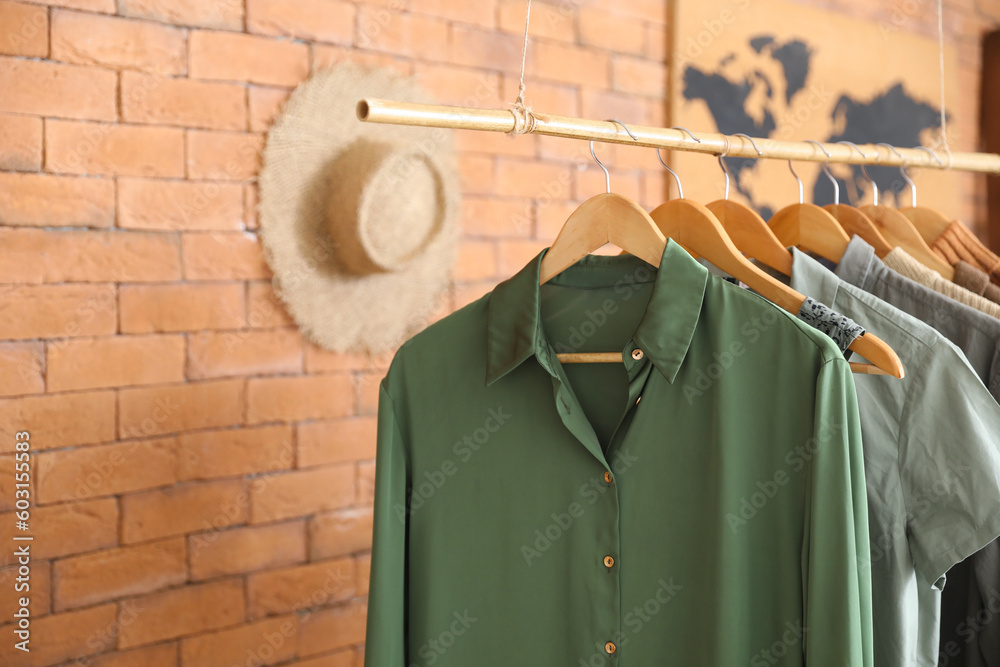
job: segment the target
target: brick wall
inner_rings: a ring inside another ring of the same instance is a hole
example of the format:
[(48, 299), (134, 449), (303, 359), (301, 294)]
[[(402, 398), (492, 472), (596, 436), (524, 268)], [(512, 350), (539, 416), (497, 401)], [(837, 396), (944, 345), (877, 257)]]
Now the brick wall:
[[(415, 75), (444, 102), (490, 107), (508, 104), (516, 94), (524, 4), (521, 0), (29, 0), (0, 0), (0, 543), (10, 545), (13, 528), (14, 432), (29, 429), (33, 451), (32, 659), (11, 649), (14, 569), (8, 548), (0, 554), (0, 664), (48, 666), (80, 657), (99, 667), (294, 664), (312, 667), (361, 665), (370, 540), (377, 387), (389, 357), (329, 354), (304, 341), (272, 292), (257, 236), (255, 176), (265, 132), (284, 98), (313, 70), (345, 59), (383, 65)], [(462, 133), (457, 138), (464, 192), (457, 286), (440, 316), (484, 293), (548, 244), (577, 202), (604, 187), (600, 171), (575, 169), (587, 146), (551, 138)], [(664, 124), (668, 9), (658, 0), (534, 2), (527, 100), (539, 109), (594, 118), (621, 117), (648, 124)], [(948, 38), (961, 46), (968, 84), (963, 113), (974, 114), (979, 34), (1000, 20), (993, 0), (949, 1)], [(663, 171), (634, 148), (601, 146), (616, 189), (652, 206), (663, 197)], [(906, 19), (915, 31), (928, 29), (927, 0), (909, 0), (921, 8)], [(871, 12), (867, 1), (815, 2), (854, 13)], [(978, 186), (970, 180), (970, 206), (977, 206)]]

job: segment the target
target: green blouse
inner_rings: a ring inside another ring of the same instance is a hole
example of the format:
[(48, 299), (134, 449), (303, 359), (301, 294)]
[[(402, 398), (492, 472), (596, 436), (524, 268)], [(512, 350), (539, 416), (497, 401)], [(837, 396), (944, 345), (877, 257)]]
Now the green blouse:
[[(717, 278), (669, 240), (659, 270), (632, 255), (588, 256), (540, 287), (539, 267), (546, 250), (490, 293), (427, 328), (400, 347), (380, 387), (374, 537), (365, 662), (367, 667), (620, 666), (871, 666), (871, 582), (862, 562), (869, 553), (866, 496), (857, 402), (849, 366), (832, 341), (765, 300)], [(561, 364), (557, 352), (621, 350), (621, 363)]]

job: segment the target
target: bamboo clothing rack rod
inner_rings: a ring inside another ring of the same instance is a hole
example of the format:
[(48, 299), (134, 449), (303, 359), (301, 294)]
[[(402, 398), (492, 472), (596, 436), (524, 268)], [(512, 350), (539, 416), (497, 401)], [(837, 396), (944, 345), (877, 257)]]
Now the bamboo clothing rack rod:
[[(927, 151), (914, 148), (897, 147), (899, 155), (887, 147), (868, 144), (860, 146), (865, 158), (849, 145), (832, 143), (822, 144), (830, 158), (814, 143), (755, 138), (760, 155), (748, 139), (738, 136), (728, 136), (728, 157), (783, 159), (788, 160), (944, 169), (949, 168), (947, 156), (938, 153), (939, 162)], [(699, 143), (684, 131), (629, 124), (628, 128), (637, 138), (633, 139), (619, 124), (607, 121), (597, 121), (534, 112), (535, 125), (531, 132), (535, 134), (657, 148), (691, 151), (717, 155), (726, 153), (726, 134), (693, 132)], [(357, 105), (357, 117), (365, 122), (511, 133), (515, 127), (514, 115), (507, 109), (485, 109), (412, 103), (375, 99), (361, 99)], [(952, 152), (950, 168), (955, 170), (991, 173), (1000, 173), (1000, 154)]]

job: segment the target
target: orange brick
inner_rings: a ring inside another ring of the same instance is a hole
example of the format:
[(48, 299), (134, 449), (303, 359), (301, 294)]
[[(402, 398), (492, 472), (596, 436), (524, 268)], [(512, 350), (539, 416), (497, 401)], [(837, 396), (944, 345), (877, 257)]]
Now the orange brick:
[(181, 643), (181, 663), (186, 667), (218, 667), (222, 665), (234, 665), (247, 664), (272, 665), (294, 658), (298, 628), (298, 619), (294, 614), (247, 624), (239, 627), (183, 639)]
[(375, 471), (375, 466), (374, 461), (357, 463), (358, 476), (357, 481), (357, 504), (370, 506), (374, 503)]
[(45, 58), (48, 54), (49, 23), (46, 8), (4, 0), (0, 4), (0, 54), (19, 56)]
[(188, 131), (187, 136), (187, 161), (188, 179), (234, 180), (247, 180), (255, 177), (260, 165), (260, 159), (264, 144), (263, 135), (254, 133), (237, 133), (198, 131)]
[(533, 161), (512, 160), (500, 158), (497, 163), (497, 174), (494, 186), (497, 195), (533, 198), (545, 195), (555, 199), (564, 199), (570, 196), (569, 186), (572, 181), (572, 170), (569, 166)]
[[(31, 567), (30, 591), (28, 609), (32, 617), (36, 618), (51, 613), (51, 561), (32, 558)], [(23, 592), (16, 591), (14, 587), (15, 579), (18, 575), (18, 565), (14, 565), (0, 570), (0, 604), (4, 610), (15, 610), (18, 604), (18, 598), (23, 596)], [(12, 500), (14, 491), (13, 486), (8, 497)], [(12, 471), (8, 479), (14, 479)]]
[(303, 468), (334, 463), (352, 462), (358, 460), (373, 459), (375, 455), (376, 433), (376, 419), (369, 417), (361, 417), (324, 422), (316, 422), (298, 425), (297, 437), (298, 449), (297, 466)]
[(10, 251), (15, 261), (0, 269), (0, 282), (94, 282), (131, 281), (137, 282), (175, 280), (180, 278), (180, 250), (176, 239), (164, 235), (119, 231), (54, 231), (39, 229), (18, 229), (0, 228), (0, 246)]
[(269, 130), (274, 119), (289, 96), (291, 92), (288, 88), (281, 88), (257, 86), (249, 86), (249, 106), (250, 130), (256, 132), (265, 132)]
[(55, 586), (54, 595), (54, 609), (58, 611), (92, 604), (130, 595), (142, 594), (184, 583), (187, 578), (185, 538), (180, 537), (141, 545), (110, 549), (56, 561), (53, 566)]
[(244, 227), (248, 230), (256, 230), (259, 226), (257, 216), (258, 218), (259, 189), (256, 183), (246, 183), (244, 186)]
[(249, 330), (213, 333), (209, 332), (191, 335), (188, 340), (187, 374), (190, 379), (199, 379), (243, 375), (256, 375), (286, 373), (301, 373), (303, 364), (303, 341), (297, 329), (255, 330)]
[(669, 15), (669, 10), (667, 5), (660, 0), (630, 0), (630, 2), (624, 3), (615, 3), (614, 8), (616, 12), (622, 15), (631, 17), (635, 19), (656, 23), (662, 25), (666, 23)]
[(243, 285), (238, 283), (220, 283), (216, 284), (142, 285), (121, 285), (119, 295), (121, 333), (125, 334), (188, 331), (196, 331), (210, 329), (229, 329), (243, 326), (245, 322), (245, 302)]
[(481, 153), (493, 155), (504, 155), (520, 157), (535, 157), (536, 151), (536, 136), (522, 135), (515, 137), (506, 134), (491, 132), (472, 132), (460, 132), (455, 134), (456, 150), (463, 153)]
[(346, 555), (370, 549), (372, 544), (373, 513), (371, 508), (357, 508), (316, 515), (309, 520), (310, 561)]
[(292, 4), (277, 0), (247, 0), (247, 32), (269, 35), (283, 35), (312, 41), (337, 43), (349, 45), (352, 43), (357, 10), (354, 4), (337, 0), (299, 0)]
[[(112, 547), (117, 543), (117, 526), (119, 515), (115, 499), (108, 498), (86, 501), (32, 507), (30, 518), (31, 534), (34, 538), (31, 550), (33, 559), (43, 559), (59, 557)], [(21, 534), (14, 529), (14, 513), (4, 513), (0, 518), (4, 522), (0, 529), (0, 535), (9, 545), (14, 534)]]
[(218, 231), (243, 229), (243, 192), (240, 184), (211, 181), (186, 181), (122, 178), (118, 180), (118, 226), (126, 228), (168, 230), (199, 230)]
[[(118, 10), (121, 15), (142, 18), (146, 18), (170, 24), (198, 27), (241, 30), (243, 26), (244, 3), (236, 0), (224, 0), (217, 2), (204, 2), (204, 0), (118, 0)], [(113, 6), (115, 0), (110, 0)]]
[[(113, 391), (101, 391), (8, 399), (0, 399), (0, 435), (3, 439), (0, 452), (14, 452), (14, 434), (27, 429), (31, 434), (31, 446), (33, 450), (39, 450), (103, 442), (114, 440), (115, 398)], [(80, 419), (85, 414), (87, 419)]]
[(99, 13), (112, 14), (116, 13), (116, 0), (26, 0), (32, 3), (72, 9), (76, 9), (95, 12)]
[(114, 182), (109, 179), (67, 177), (38, 174), (0, 173), (0, 223), (11, 225), (47, 226), (60, 227), (69, 226), (110, 227), (114, 222)]
[[(465, 26), (457, 25), (452, 27), (448, 60), (454, 63), (472, 67), (510, 72), (520, 71), (523, 38), (517, 35), (484, 30)], [(533, 60), (530, 49), (527, 66), (533, 69)]]
[(410, 11), (446, 19), (454, 22), (471, 24), (485, 28), (494, 28), (496, 24), (494, 2), (468, 2), (464, 0), (419, 0), (410, 7)]
[(270, 282), (249, 282), (248, 286), (247, 303), (247, 322), (250, 327), (257, 328), (268, 328), (295, 325), (294, 321), (288, 313), (284, 305), (276, 295)]
[(111, 653), (107, 653), (89, 659), (87, 663), (88, 667), (176, 667), (176, 656), (177, 648), (174, 643), (163, 643), (127, 651), (118, 651)]
[(495, 244), (489, 241), (470, 241), (466, 240), (459, 246), (457, 263), (454, 270), (455, 279), (459, 281), (478, 280), (493, 277), (496, 273), (496, 251)]
[(670, 32), (657, 25), (647, 25), (646, 28), (645, 50), (644, 54), (646, 58), (655, 62), (666, 62), (668, 56), (668, 52), (670, 39)]
[(362, 643), (365, 638), (367, 603), (356, 601), (341, 606), (314, 612), (301, 621), (298, 652), (300, 656), (310, 656)]
[[(26, 116), (0, 114), (0, 169), (7, 170), (38, 171), (41, 167), (42, 149), (42, 119)], [(3, 19), (3, 4), (0, 4), (0, 24)]]
[(43, 452), (36, 455), (36, 492), (39, 501), (44, 503), (61, 502), (128, 493), (172, 484), (178, 481), (174, 471), (176, 443), (172, 438), (97, 445), (54, 452)]
[(646, 97), (661, 98), (666, 95), (666, 85), (668, 74), (666, 65), (662, 63), (624, 56), (615, 56), (612, 66), (613, 89)]
[(127, 648), (209, 631), (244, 622), (245, 616), (245, 605), (241, 579), (228, 579), (209, 583), (190, 585), (137, 598), (132, 601), (136, 609), (143, 610), (125, 623), (121, 617), (118, 635), (118, 648)]
[(308, 608), (324, 606), (350, 598), (354, 595), (356, 578), (353, 561), (348, 557), (256, 573), (247, 577), (248, 611), (251, 619)]
[(9, 343), (0, 343), (0, 396), (14, 396), (41, 393), (45, 391), (45, 385), (43, 372), (44, 362), (44, 346), (40, 343), (27, 343), (23, 344)]
[[(529, 25), (529, 34), (534, 37), (573, 43), (577, 42), (576, 15), (576, 8), (579, 3), (573, 2), (564, 2), (556, 4), (533, 2), (531, 9), (531, 19)], [(499, 25), (501, 30), (523, 35), (525, 27), (526, 5), (518, 0), (501, 0), (499, 7)], [(534, 47), (534, 42), (528, 48)]]
[(474, 237), (478, 236), (495, 237), (507, 236), (526, 237), (531, 235), (533, 227), (533, 205), (531, 200), (522, 199), (499, 200), (486, 197), (464, 196), (462, 202), (462, 227), (466, 234)]
[(185, 483), (170, 487), (126, 495), (121, 498), (122, 514), (122, 543), (140, 542), (198, 531), (217, 530), (233, 525), (245, 523), (247, 515), (247, 494), (243, 480), (219, 480), (221, 481)]
[(39, 61), (0, 57), (0, 89), (8, 93), (0, 96), (0, 111), (55, 117), (105, 121), (112, 121), (116, 119), (117, 74), (109, 70)]
[[(31, 641), (30, 663), (24, 661), (25, 654), (14, 647), (14, 641), (4, 642), (0, 648), (0, 664), (15, 666), (22, 665), (53, 665), (70, 659), (83, 661), (88, 656), (114, 647), (114, 636), (116, 604), (107, 604), (33, 619), (31, 629), (33, 639), (47, 637), (46, 641)], [(12, 637), (13, 624), (0, 626), (0, 632)]]
[(184, 480), (232, 477), (269, 472), (291, 468), (294, 462), (294, 452), (291, 427), (285, 426), (242, 428), (199, 432), (180, 435), (177, 456), (178, 479)]
[(312, 419), (337, 418), (351, 414), (354, 404), (354, 388), (349, 374), (334, 374), (318, 376), (262, 378), (250, 378), (247, 388), (247, 423), (278, 422), (288, 422)]
[(330, 351), (319, 347), (312, 343), (307, 343), (306, 348), (305, 362), (306, 372), (311, 373), (333, 372), (353, 370), (378, 370), (387, 371), (391, 359), (384, 359), (382, 354), (374, 355), (363, 353), (344, 353)]
[(192, 578), (198, 580), (233, 574), (240, 574), (300, 563), (306, 561), (306, 532), (304, 519), (282, 523), (229, 529), (189, 536), (189, 546)]
[(450, 65), (436, 65), (429, 64), (421, 66), (417, 72), (417, 79), (433, 96), (443, 104), (454, 104), (462, 106), (483, 107), (494, 107), (502, 104), (509, 105), (512, 100), (503, 101), (500, 97), (501, 87), (500, 78), (496, 72), (485, 71)]
[[(588, 118), (617, 118), (631, 126), (635, 124), (651, 124), (652, 118), (650, 111), (651, 102), (627, 93), (583, 87), (581, 91), (582, 111)], [(602, 145), (597, 148), (603, 161), (610, 147), (606, 145)], [(586, 156), (587, 161), (592, 160), (585, 143), (579, 153)], [(658, 165), (655, 156), (655, 150), (646, 148), (647, 152), (652, 154), (652, 166)], [(578, 143), (562, 141), (563, 144)], [(557, 137), (552, 140), (558, 141)]]
[(406, 76), (412, 75), (414, 67), (412, 61), (408, 60), (403, 56), (374, 52), (363, 52), (346, 45), (335, 45), (311, 44), (311, 72), (327, 68), (346, 61), (369, 67), (386, 68), (393, 69)]
[(245, 88), (237, 84), (220, 83), (160, 77), (134, 72), (123, 72), (121, 81), (122, 117), (125, 122), (144, 123), (224, 130), (244, 130), (247, 125), (247, 108)]
[(185, 31), (155, 23), (61, 10), (53, 10), (52, 25), (52, 59), (78, 64), (93, 65), (118, 69), (136, 69), (164, 74), (184, 74), (186, 66)]
[(189, 35), (189, 75), (194, 78), (241, 81), (279, 86), (295, 86), (307, 77), (309, 70), (309, 53), (307, 45), (250, 35), (220, 32), (194, 31)]
[(495, 175), (494, 160), (493, 156), (473, 155), (458, 155), (458, 170), (463, 193), (468, 194), (494, 195)]
[(243, 410), (243, 382), (239, 380), (221, 380), (148, 388), (126, 388), (119, 391), (119, 423), (120, 437), (138, 437), (197, 429), (227, 426), (241, 421)]
[(360, 5), (358, 12), (358, 34), (355, 43), (360, 48), (409, 56), (418, 52), (422, 60), (445, 60), (448, 56), (448, 23), (431, 17), (397, 12), (395, 8), (375, 7)]
[(639, 55), (643, 53), (646, 28), (643, 22), (616, 15), (596, 7), (582, 6), (579, 10), (579, 25), (582, 44), (609, 51)]
[(66, 391), (178, 382), (184, 380), (184, 336), (176, 335), (122, 336), (72, 340), (60, 347), (49, 348), (47, 360), (47, 378), (49, 391)]
[(250, 490), (250, 523), (261, 523), (308, 515), (341, 508), (354, 503), (355, 496), (354, 469), (352, 464), (341, 464), (300, 471), (282, 472), (255, 478)]
[[(592, 166), (587, 169), (573, 172), (575, 179), (571, 197), (576, 200), (581, 201), (605, 191), (606, 185), (605, 174), (591, 162)], [(637, 201), (641, 199), (640, 176), (635, 170), (619, 170), (611, 168), (610, 180), (612, 191)]]
[(116, 326), (115, 289), (113, 285), (81, 285), (12, 286), (0, 288), (0, 339), (20, 339), (53, 338), (105, 335), (113, 334)]
[[(525, 103), (537, 111), (561, 115), (575, 116), (580, 115), (577, 87), (570, 85), (546, 83), (530, 78), (526, 79)], [(512, 76), (504, 76), (502, 100), (515, 100), (519, 89), (519, 78)], [(527, 135), (521, 135), (514, 140), (531, 138)]]
[(188, 280), (240, 280), (270, 278), (271, 272), (264, 258), (263, 250), (256, 236), (248, 233), (193, 233), (185, 234), (182, 240), (184, 276)]
[(101, 124), (48, 120), (45, 125), (45, 170), (63, 173), (138, 176), (179, 177), (184, 176), (184, 157), (183, 130), (171, 128)]
[(499, 272), (501, 276), (510, 276), (520, 270), (541, 251), (544, 246), (542, 242), (534, 240), (515, 240), (503, 240), (499, 242)]
[(536, 76), (554, 82), (601, 87), (609, 87), (610, 64), (608, 54), (581, 47), (547, 42), (539, 42), (532, 45), (535, 49), (535, 62), (544, 63), (544, 69), (539, 68)]

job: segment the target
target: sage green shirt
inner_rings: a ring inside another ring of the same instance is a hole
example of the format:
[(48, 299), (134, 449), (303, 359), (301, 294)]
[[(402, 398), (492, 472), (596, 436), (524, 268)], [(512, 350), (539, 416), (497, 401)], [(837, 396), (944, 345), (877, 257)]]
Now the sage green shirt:
[[(368, 667), (653, 666), (711, 667), (766, 666), (871, 666), (871, 583), (862, 564), (869, 552), (864, 473), (857, 402), (849, 366), (833, 341), (760, 298), (717, 278), (669, 240), (659, 270), (632, 255), (586, 257), (539, 288), (539, 266), (545, 251), (490, 293), (430, 326), (400, 347), (380, 387), (374, 535), (365, 663)], [(620, 364), (562, 364), (557, 352), (621, 350)]]
[[(945, 572), (1000, 535), (1000, 407), (959, 348), (929, 325), (842, 279), (794, 247), (791, 286), (857, 321), (894, 348), (907, 373), (902, 380), (856, 374), (855, 383), (860, 404), (868, 494), (871, 554), (870, 563), (874, 604), (875, 664), (879, 667), (934, 667), (939, 664), (939, 623)], [(873, 283), (881, 290), (884, 280)], [(950, 661), (946, 653), (940, 665)]]

